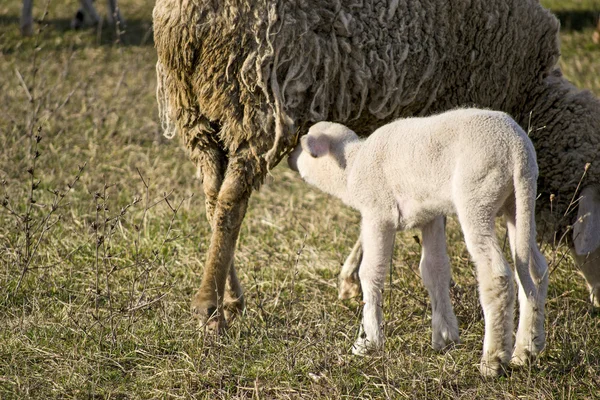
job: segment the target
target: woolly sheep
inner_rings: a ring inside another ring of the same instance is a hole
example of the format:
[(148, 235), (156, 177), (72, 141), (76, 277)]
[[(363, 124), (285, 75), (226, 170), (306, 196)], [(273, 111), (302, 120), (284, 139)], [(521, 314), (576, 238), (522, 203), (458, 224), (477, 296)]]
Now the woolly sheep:
[[(94, 25), (100, 22), (100, 18), (94, 6), (94, 0), (80, 0), (80, 7), (71, 22), (71, 26), (74, 30), (82, 27), (86, 24)], [(20, 28), (23, 36), (29, 36), (33, 34), (33, 18), (32, 14), (33, 8), (33, 0), (23, 0)], [(108, 10), (109, 8), (108, 20), (111, 25), (115, 17), (118, 22), (124, 23), (117, 5), (117, 0), (108, 0)]]
[(452, 309), (449, 292), (450, 268), (448, 256), (430, 259), (430, 249), (445, 249), (444, 216), (452, 213), (458, 215), (468, 249), (476, 265), (485, 324), (485, 339), (480, 369), (484, 375), (498, 375), (509, 361), (513, 346), (514, 276), (504, 257), (494, 231), (496, 215), (500, 212), (506, 217), (511, 248), (517, 271), (521, 312), (513, 358), (519, 365), (544, 348), (544, 306), (548, 282), (547, 265), (535, 241), (536, 234), (534, 212), (538, 171), (533, 146), (526, 133), (505, 113), (475, 109), (459, 109), (431, 117), (399, 119), (378, 129), (364, 141), (344, 125), (322, 121), (312, 126), (288, 159), (289, 166), (298, 172), (306, 182), (340, 199), (361, 213), (361, 239), (364, 249), (360, 271), (364, 305), (361, 332), (353, 347), (354, 354), (364, 354), (369, 350), (383, 347), (382, 314), (382, 292), (387, 268), (391, 260), (396, 230), (421, 228), (423, 253), (420, 265), (420, 272), (432, 300), (433, 348), (440, 349), (459, 340), (458, 323)]
[[(600, 149), (600, 102), (588, 92), (576, 90), (555, 68), (559, 57), (558, 20), (535, 0), (455, 0), (451, 2), (378, 0), (337, 1), (305, 0), (194, 0), (157, 0), (153, 13), (154, 36), (158, 57), (157, 67), (159, 113), (167, 138), (178, 134), (203, 177), (207, 216), (213, 229), (200, 287), (192, 300), (192, 308), (210, 330), (226, 326), (223, 312), (241, 310), (244, 297), (233, 266), (234, 249), (251, 192), (259, 187), (267, 173), (294, 147), (298, 135), (311, 123), (327, 120), (343, 123), (359, 134), (366, 134), (399, 117), (427, 115), (462, 106), (475, 106), (508, 112), (522, 127), (532, 127), (531, 137), (538, 154), (539, 177), (538, 228), (549, 237), (556, 231), (559, 239), (575, 221), (575, 204), (568, 207), (575, 193), (587, 196), (589, 201), (580, 203), (578, 216), (591, 213), (592, 218), (583, 218), (583, 238), (564, 235), (585, 262), (580, 265), (595, 294), (600, 290), (600, 238), (596, 214), (600, 209), (597, 198), (600, 163), (594, 162)], [(592, 164), (576, 192), (586, 163)]]

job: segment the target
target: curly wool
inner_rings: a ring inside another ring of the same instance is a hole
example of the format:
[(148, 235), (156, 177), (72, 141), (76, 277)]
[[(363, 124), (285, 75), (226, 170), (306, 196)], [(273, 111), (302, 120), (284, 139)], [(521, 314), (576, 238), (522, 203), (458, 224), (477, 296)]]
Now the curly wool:
[[(157, 66), (159, 111), (165, 134), (171, 138), (178, 129), (194, 160), (207, 156), (216, 157), (231, 155), (246, 147), (254, 156), (257, 179), (249, 184), (258, 187), (268, 169), (276, 165), (295, 143), (298, 130), (320, 120), (342, 122), (360, 134), (368, 134), (386, 122), (399, 117), (429, 114), (460, 106), (471, 105), (502, 110), (514, 116), (522, 126), (527, 127), (532, 109), (536, 124), (537, 112), (554, 104), (534, 96), (547, 96), (546, 80), (559, 58), (558, 20), (533, 0), (490, 1), (486, 0), (455, 0), (448, 2), (429, 0), (366, 0), (350, 2), (311, 0), (157, 0), (153, 15), (156, 46), (159, 58)], [(548, 181), (548, 191), (558, 188), (550, 182), (556, 178), (560, 190), (576, 190), (571, 178), (564, 180), (557, 176), (571, 173), (547, 168), (545, 162), (540, 162), (540, 175)], [(556, 132), (545, 130), (536, 142), (538, 152), (546, 151), (542, 143)]]

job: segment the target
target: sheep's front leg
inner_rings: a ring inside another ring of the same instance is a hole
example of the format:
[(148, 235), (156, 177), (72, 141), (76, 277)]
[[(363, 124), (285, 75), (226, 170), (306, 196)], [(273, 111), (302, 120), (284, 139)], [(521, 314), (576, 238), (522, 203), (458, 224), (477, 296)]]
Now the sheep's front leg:
[(228, 276), (231, 276), (229, 270), (233, 260), (234, 249), (242, 222), (245, 214), (254, 178), (252, 155), (247, 151), (230, 158), (223, 183), (219, 191), (212, 221), (212, 234), (201, 285), (199, 290), (193, 298), (192, 303), (193, 310), (209, 330), (218, 330), (226, 326), (223, 310), (225, 287)]
[(598, 189), (594, 187), (586, 187), (581, 193), (578, 208), (577, 220), (573, 226), (573, 244), (571, 248), (572, 255), (587, 283), (590, 293), (590, 300), (594, 306), (600, 307), (600, 194)]
[(343, 300), (359, 296), (361, 293), (360, 283), (358, 274), (361, 261), (363, 257), (363, 251), (360, 238), (359, 237), (350, 254), (342, 267), (339, 277), (338, 299)]
[(451, 277), (450, 262), (447, 254), (444, 217), (440, 216), (422, 228), (422, 253), (420, 265), (420, 271), (423, 282), (428, 291), (431, 300), (432, 312), (432, 344), (434, 349), (441, 350), (450, 344), (459, 342), (459, 336), (458, 323), (452, 307), (449, 290)]
[(382, 303), (382, 293), (387, 269), (393, 253), (393, 245), (396, 228), (392, 222), (373, 219), (363, 219), (361, 230), (361, 239), (364, 252), (359, 272), (360, 281), (363, 291), (363, 299), (364, 303), (362, 324), (359, 336), (352, 348), (352, 352), (357, 355), (364, 355), (370, 350), (382, 349), (384, 342), (384, 337), (382, 327), (383, 320)]
[(571, 251), (574, 259), (586, 281), (590, 294), (590, 300), (593, 305), (600, 308), (600, 246), (592, 252), (582, 255), (577, 254), (572, 248)]

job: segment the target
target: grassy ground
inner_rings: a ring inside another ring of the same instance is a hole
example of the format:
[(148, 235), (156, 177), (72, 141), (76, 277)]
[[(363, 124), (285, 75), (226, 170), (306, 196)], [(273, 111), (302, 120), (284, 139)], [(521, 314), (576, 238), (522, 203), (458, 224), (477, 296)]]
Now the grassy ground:
[[(471, 263), (455, 223), (450, 220), (449, 247), (457, 286), (453, 292), (463, 343), (442, 355), (430, 348), (430, 313), (427, 296), (418, 276), (419, 246), (412, 232), (399, 234), (391, 276), (385, 292), (386, 351), (377, 357), (355, 358), (348, 352), (357, 333), (360, 304), (336, 299), (336, 273), (357, 236), (358, 215), (335, 201), (304, 186), (294, 174), (280, 166), (260, 192), (255, 194), (242, 230), (236, 258), (248, 305), (245, 315), (234, 322), (226, 335), (216, 338), (204, 337), (189, 312), (189, 300), (200, 279), (209, 236), (199, 180), (179, 143), (161, 137), (155, 103), (154, 51), (150, 33), (152, 1), (144, 0), (122, 1), (128, 29), (118, 36), (113, 28), (74, 32), (67, 29), (76, 3), (51, 2), (41, 34), (24, 40), (18, 33), (19, 2), (0, 5), (0, 202), (0, 376), (0, 398), (384, 398), (598, 398), (600, 394), (600, 319), (587, 302), (587, 292), (564, 248), (545, 248), (552, 270), (547, 308), (548, 346), (538, 363), (497, 380), (483, 381), (476, 368), (481, 352), (483, 325)], [(563, 35), (563, 68), (568, 78), (600, 95), (600, 48), (590, 42), (592, 23), (584, 22), (600, 11), (600, 1), (545, 1), (564, 17), (582, 15)], [(36, 3), (35, 17), (42, 17), (45, 0)]]

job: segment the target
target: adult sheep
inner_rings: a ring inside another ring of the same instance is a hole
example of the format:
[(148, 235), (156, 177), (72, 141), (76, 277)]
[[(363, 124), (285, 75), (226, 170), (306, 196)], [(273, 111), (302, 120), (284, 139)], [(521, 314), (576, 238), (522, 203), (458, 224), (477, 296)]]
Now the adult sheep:
[(258, 188), (267, 174), (293, 146), (298, 132), (304, 133), (308, 124), (324, 119), (342, 123), (359, 134), (366, 134), (394, 118), (430, 114), (465, 105), (502, 110), (513, 116), (523, 127), (534, 126), (531, 134), (539, 159), (539, 231), (563, 232), (578, 216), (568, 209), (587, 162), (592, 164), (578, 192), (586, 196), (579, 203), (579, 215), (583, 217), (575, 237), (567, 234), (594, 294), (600, 290), (600, 257), (598, 181), (600, 164), (594, 160), (600, 149), (600, 102), (588, 92), (576, 90), (555, 67), (559, 57), (558, 20), (534, 0), (454, 0), (447, 2), (420, 0), (365, 0), (349, 2), (310, 0), (157, 0), (153, 14), (157, 64), (159, 113), (168, 138), (178, 133), (203, 177), (207, 214), (212, 230), (201, 286), (192, 299), (192, 308), (211, 330), (225, 325), (224, 312), (243, 308), (243, 295), (233, 264), (235, 244), (252, 190)]

